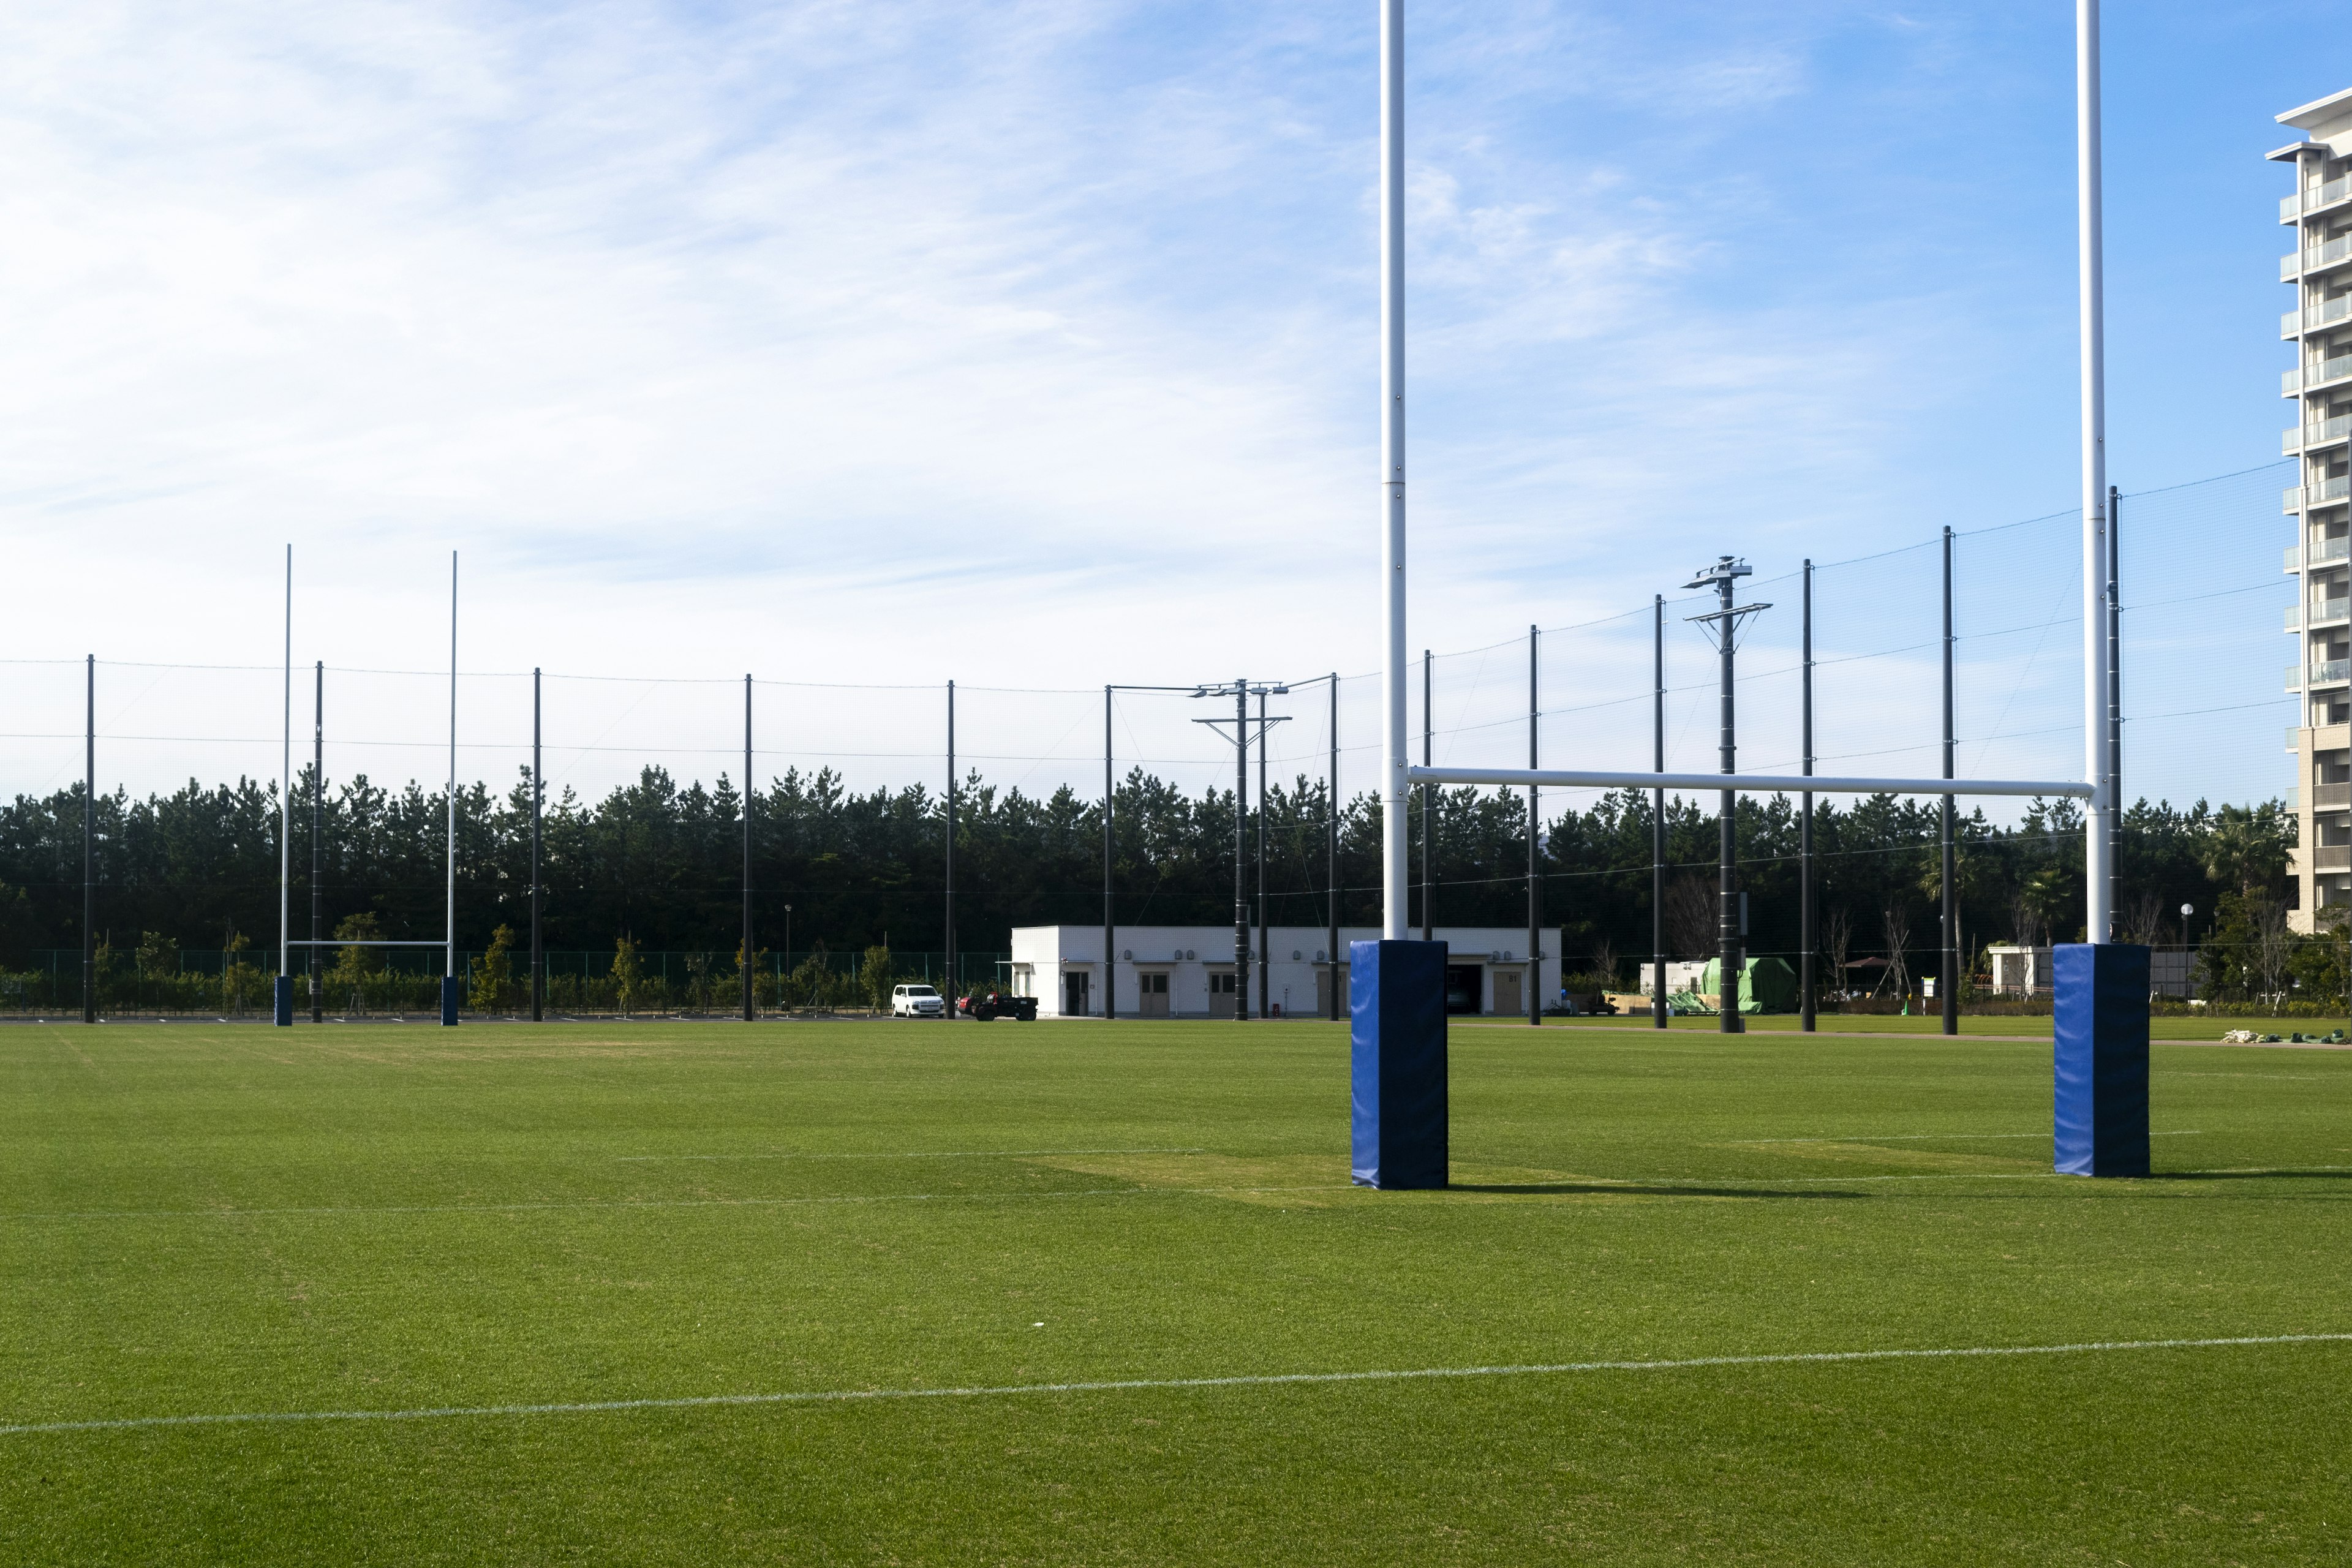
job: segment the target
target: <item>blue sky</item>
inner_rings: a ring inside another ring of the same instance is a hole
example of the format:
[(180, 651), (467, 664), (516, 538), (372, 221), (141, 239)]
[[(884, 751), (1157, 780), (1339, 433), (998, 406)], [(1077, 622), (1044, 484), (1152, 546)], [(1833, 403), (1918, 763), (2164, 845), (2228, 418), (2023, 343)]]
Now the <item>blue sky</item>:
[[(0, 392), (0, 520), (32, 581), (89, 585), (18, 606), (0, 654), (228, 666), (276, 658), (278, 551), (293, 541), (300, 589), (294, 657), (344, 667), (427, 668), (443, 657), (446, 551), (465, 552), (468, 669), (1051, 689), (1374, 665), (1373, 6), (1347, 5), (861, 5), (47, 8), (0, 21), (0, 310), (12, 372)], [(2062, 510), (2076, 495), (2071, 6), (1581, 5), (1415, 4), (1408, 33), (1415, 645), (1464, 649), (1640, 605), (1718, 552), (1747, 553), (1763, 575)], [(2311, 39), (2307, 8), (2116, 6), (2107, 21), (2111, 473), (2129, 491), (2259, 468), (2277, 458), (2276, 342), (2274, 112), (2352, 83)], [(2137, 781), (2177, 798), (2263, 795), (2283, 785), (2278, 479), (2259, 473), (2127, 510), (2135, 619)], [(1962, 723), (1986, 771), (2074, 771), (2072, 542), (2064, 521), (1964, 544), (1961, 616), (1964, 644)], [(1823, 578), (1823, 626), (1849, 752), (1933, 739), (1932, 567), (1909, 555)], [(274, 766), (275, 683), (227, 672), (107, 678), (108, 758), (133, 786)], [(728, 689), (574, 683), (575, 778), (592, 788), (648, 756), (710, 773), (728, 745)], [(1646, 633), (1615, 622), (1549, 640), (1547, 758), (1647, 762), (1639, 709), (1596, 709), (1646, 684)], [(936, 724), (930, 690), (848, 699), (778, 690), (779, 761), (834, 757), (860, 778), (901, 777)], [(433, 774), (431, 682), (344, 684), (334, 771)], [(1095, 699), (1004, 696), (986, 756), (1005, 782), (1088, 778)], [(75, 670), (26, 665), (0, 787), (39, 788), (74, 767)], [(1504, 757), (1514, 688), (1478, 654), (1443, 666), (1439, 723)], [(504, 774), (527, 720), (509, 680), (467, 695), (470, 770)], [(1218, 770), (1193, 727), (1137, 709), (1132, 750), (1205, 780)], [(1757, 682), (1751, 757), (1791, 756), (1789, 682)], [(1751, 644), (1759, 672), (1785, 667), (1795, 595), (1784, 584)]]

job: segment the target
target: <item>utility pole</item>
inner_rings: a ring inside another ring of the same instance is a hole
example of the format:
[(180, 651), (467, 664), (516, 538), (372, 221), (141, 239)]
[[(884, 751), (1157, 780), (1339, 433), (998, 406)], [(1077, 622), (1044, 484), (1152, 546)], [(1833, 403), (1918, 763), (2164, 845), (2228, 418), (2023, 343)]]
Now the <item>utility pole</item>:
[(1260, 1018), (1270, 1017), (1270, 914), (1267, 897), (1266, 872), (1267, 827), (1266, 820), (1268, 756), (1267, 752), (1266, 691), (1261, 687), (1258, 693), (1258, 796), (1256, 840), (1258, 958), (1258, 1010)]
[[(1527, 793), (1527, 817), (1528, 1018), (1530, 1025), (1540, 1026), (1542, 1007), (1540, 934), (1541, 914), (1541, 883), (1539, 870), (1539, 830), (1538, 787), (1530, 784)], [(1528, 710), (1529, 769), (1539, 768), (1539, 703), (1538, 627), (1529, 626)]]
[[(1736, 742), (1734, 667), (1737, 626), (1741, 618), (1770, 606), (1763, 604), (1735, 606), (1737, 580), (1753, 574), (1747, 563), (1727, 555), (1696, 574), (1685, 588), (1715, 587), (1720, 605), (1716, 611), (1690, 619), (1717, 624), (1720, 668), (1720, 771), (1727, 775), (1736, 773)], [(1744, 1020), (1739, 1011), (1739, 984), (1742, 955), (1738, 898), (1736, 883), (1736, 790), (1719, 792), (1718, 1026), (1721, 1033), (1744, 1032)]]
[[(1941, 899), (1942, 950), (1939, 962), (1941, 1032), (1948, 1037), (1958, 1034), (1959, 947), (1956, 880), (1955, 797), (1948, 793), (1940, 796)], [(1955, 778), (1955, 643), (1953, 619), (1953, 531), (1948, 524), (1943, 531), (1942, 637), (1942, 777)]]
[[(1817, 1002), (1816, 955), (1818, 945), (1814, 879), (1814, 796), (1809, 789), (1801, 794), (1801, 1030), (1807, 1033), (1815, 1032)], [(1802, 571), (1802, 612), (1801, 741), (1803, 774), (1809, 778), (1814, 773), (1812, 614), (1813, 563), (1807, 558)]]
[[(1652, 1000), (1653, 1028), (1667, 1029), (1670, 989), (1666, 981), (1664, 902), (1664, 899), (1665, 826), (1664, 812), (1664, 788), (1653, 790), (1652, 942), (1654, 993)], [(1664, 694), (1663, 595), (1654, 595), (1654, 772), (1664, 773)]]
[[(1249, 933), (1251, 913), (1247, 889), (1247, 765), (1252, 735), (1248, 702), (1251, 696), (1288, 694), (1287, 685), (1262, 683), (1254, 687), (1245, 678), (1236, 678), (1233, 682), (1198, 687), (1192, 694), (1196, 699), (1232, 696), (1237, 707), (1234, 719), (1197, 719), (1193, 721), (1223, 732), (1223, 725), (1232, 722), (1236, 761), (1234, 804), (1234, 991), (1235, 1021), (1246, 1021), (1249, 1016), (1248, 980), (1251, 957)], [(1286, 715), (1260, 719), (1261, 727), (1288, 721)]]
[(306, 953), (311, 1020), (316, 1025), (323, 1022), (323, 999), (319, 973), (319, 961), (321, 921), (323, 747), (323, 660), (319, 660), (314, 668), (314, 762), (311, 792), (310, 943)]

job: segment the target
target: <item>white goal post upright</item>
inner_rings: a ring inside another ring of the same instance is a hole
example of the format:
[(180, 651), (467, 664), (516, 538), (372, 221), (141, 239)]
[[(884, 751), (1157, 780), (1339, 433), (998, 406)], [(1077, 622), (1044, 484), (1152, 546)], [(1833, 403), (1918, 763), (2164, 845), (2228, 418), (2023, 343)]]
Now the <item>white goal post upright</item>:
[(1382, 762), (1382, 935), (1390, 941), (1407, 937), (1409, 799), (1407, 735), (1403, 216), (1403, 0), (1380, 0), (1381, 143), (1380, 243), (1381, 247), (1382, 595), (1384, 620)]
[(2084, 778), (2097, 787), (2085, 812), (2086, 942), (2105, 944), (2115, 940), (2112, 877), (2116, 828), (2122, 803), (2116, 797), (2109, 717), (2109, 588), (2104, 405), (2103, 249), (2099, 0), (2077, 0), (2077, 114), (2083, 555)]

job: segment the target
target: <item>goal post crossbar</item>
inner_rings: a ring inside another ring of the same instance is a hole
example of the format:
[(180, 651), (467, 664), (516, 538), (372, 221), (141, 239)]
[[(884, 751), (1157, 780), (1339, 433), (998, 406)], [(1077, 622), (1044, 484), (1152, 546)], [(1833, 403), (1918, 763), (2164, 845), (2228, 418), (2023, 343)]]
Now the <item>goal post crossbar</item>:
[(1734, 792), (1745, 794), (1805, 793), (1876, 795), (2022, 796), (2094, 798), (2095, 786), (2076, 781), (1893, 778), (1706, 773), (1677, 773), (1438, 766), (1410, 766), (1404, 771), (1407, 783), (1583, 788)]

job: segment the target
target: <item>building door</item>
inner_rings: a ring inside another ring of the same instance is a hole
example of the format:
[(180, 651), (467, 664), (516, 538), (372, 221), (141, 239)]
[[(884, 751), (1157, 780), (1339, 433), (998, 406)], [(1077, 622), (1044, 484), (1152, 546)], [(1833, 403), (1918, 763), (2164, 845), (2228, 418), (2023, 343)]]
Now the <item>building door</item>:
[(1450, 1015), (1476, 1015), (1482, 1011), (1483, 989), (1482, 965), (1474, 964), (1448, 964), (1445, 969), (1445, 1012)]
[(1212, 970), (1209, 974), (1209, 1012), (1212, 1018), (1230, 1019), (1235, 1016), (1236, 974), (1231, 968), (1223, 971)]
[(1066, 1016), (1083, 1016), (1089, 1012), (1089, 975), (1084, 972), (1065, 973), (1065, 993), (1063, 1012)]
[(1168, 972), (1146, 972), (1137, 974), (1140, 1016), (1147, 1018), (1155, 1017), (1164, 1018), (1170, 1016), (1169, 977)]
[(1346, 1017), (1348, 1010), (1349, 965), (1319, 967), (1317, 972), (1317, 1016), (1327, 1019), (1331, 1016), (1330, 1006), (1333, 984), (1338, 984), (1341, 1016)]
[(1494, 973), (1494, 1014), (1502, 1016), (1524, 1016), (1525, 1008), (1520, 971), (1514, 969), (1496, 969)]

